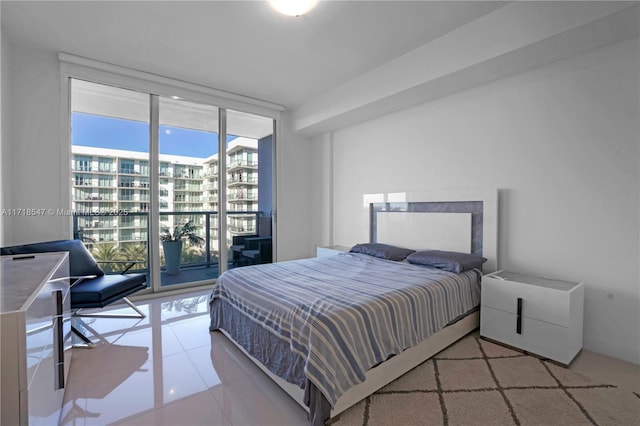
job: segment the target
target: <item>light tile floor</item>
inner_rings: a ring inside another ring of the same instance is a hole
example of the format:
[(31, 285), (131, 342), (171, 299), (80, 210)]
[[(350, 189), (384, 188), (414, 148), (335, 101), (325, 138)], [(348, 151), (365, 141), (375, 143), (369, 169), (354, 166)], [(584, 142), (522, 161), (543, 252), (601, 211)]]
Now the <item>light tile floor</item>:
[(219, 332), (210, 333), (207, 299), (208, 290), (195, 293), (139, 301), (135, 304), (148, 315), (144, 320), (132, 319), (83, 318), (81, 324), (84, 331), (96, 344), (95, 349), (74, 349), (61, 419), (63, 425), (306, 425), (306, 412), (290, 398)]
[[(61, 420), (61, 425), (243, 425), (307, 425), (306, 412), (290, 398), (220, 333), (208, 331), (209, 321), (207, 299), (208, 290), (147, 300), (135, 303), (148, 315), (144, 320), (99, 318), (83, 319), (82, 327), (97, 345), (94, 349), (74, 349)], [(637, 366), (584, 350), (572, 364), (571, 369), (600, 381), (603, 376), (611, 383), (640, 392), (640, 370)], [(129, 310), (118, 306), (110, 310), (126, 312)]]

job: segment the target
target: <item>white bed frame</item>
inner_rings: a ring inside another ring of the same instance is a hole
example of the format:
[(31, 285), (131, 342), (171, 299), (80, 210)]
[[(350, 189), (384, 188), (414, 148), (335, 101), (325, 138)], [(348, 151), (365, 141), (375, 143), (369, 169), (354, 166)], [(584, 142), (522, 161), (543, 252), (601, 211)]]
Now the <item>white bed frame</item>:
[[(413, 249), (435, 249), (468, 252), (470, 247), (470, 214), (462, 213), (436, 213), (434, 221), (427, 217), (433, 214), (424, 213), (378, 213), (378, 242), (391, 244)], [(457, 322), (441, 330), (414, 347), (410, 348), (368, 371), (364, 382), (354, 386), (340, 397), (331, 412), (331, 418), (335, 419), (339, 414), (422, 363), (477, 328), (479, 324), (479, 312), (477, 311)], [(483, 201), (483, 256), (488, 259), (484, 268), (485, 274), (497, 270), (498, 193), (496, 189), (485, 189), (481, 190), (463, 190), (422, 193), (406, 193), (406, 202), (430, 202)], [(304, 390), (271, 373), (263, 364), (249, 354), (229, 336), (227, 332), (222, 330), (224, 334), (254, 362), (257, 366), (308, 412), (308, 407), (303, 403)], [(468, 233), (462, 236), (458, 229), (461, 223)], [(428, 247), (422, 246), (422, 241), (428, 241)], [(447, 227), (453, 231), (447, 232)]]

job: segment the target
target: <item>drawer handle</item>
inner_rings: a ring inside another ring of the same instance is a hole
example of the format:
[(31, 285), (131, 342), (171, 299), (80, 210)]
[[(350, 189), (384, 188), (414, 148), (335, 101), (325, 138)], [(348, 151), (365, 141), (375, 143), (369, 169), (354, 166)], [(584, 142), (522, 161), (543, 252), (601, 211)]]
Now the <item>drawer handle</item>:
[(517, 298), (517, 319), (516, 330), (517, 334), (522, 334), (522, 306), (523, 302), (522, 298)]
[(63, 314), (63, 294), (61, 290), (53, 290), (53, 295), (55, 314), (53, 318), (54, 328), (54, 389), (62, 389), (65, 387), (64, 378), (64, 357)]

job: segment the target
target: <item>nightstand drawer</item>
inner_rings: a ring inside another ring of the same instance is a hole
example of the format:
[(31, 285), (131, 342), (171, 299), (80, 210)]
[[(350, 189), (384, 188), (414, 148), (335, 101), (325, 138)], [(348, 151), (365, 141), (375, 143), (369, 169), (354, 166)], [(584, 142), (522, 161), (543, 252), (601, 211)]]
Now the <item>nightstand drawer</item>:
[(481, 307), (481, 335), (486, 338), (500, 342), (546, 358), (552, 359), (563, 364), (569, 364), (582, 347), (582, 334), (571, 329), (530, 318), (523, 318), (521, 324), (521, 334), (516, 333), (517, 316), (514, 314), (486, 307)]
[(493, 274), (483, 276), (481, 289), (480, 332), (481, 337), (497, 341), (566, 364), (572, 360), (582, 347), (584, 284), (524, 275), (510, 272), (500, 271)]
[[(573, 291), (566, 291), (496, 278), (489, 275), (482, 278), (481, 305), (513, 314), (518, 314), (518, 299), (521, 299), (521, 316), (530, 318), (566, 327), (570, 326), (571, 320), (570, 306), (572, 301), (576, 296)], [(578, 290), (578, 284), (573, 289)]]

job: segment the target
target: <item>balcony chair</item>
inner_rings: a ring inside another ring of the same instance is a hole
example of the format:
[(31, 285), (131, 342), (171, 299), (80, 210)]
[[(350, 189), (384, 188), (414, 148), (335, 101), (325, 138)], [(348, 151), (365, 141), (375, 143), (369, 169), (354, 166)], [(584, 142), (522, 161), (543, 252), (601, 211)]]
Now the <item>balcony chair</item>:
[(242, 251), (247, 250), (246, 243), (247, 239), (262, 237), (271, 237), (271, 216), (260, 216), (258, 219), (258, 230), (257, 234), (241, 235), (233, 236), (232, 239), (231, 251), (232, 255), (232, 262), (234, 266), (242, 266), (247, 264), (247, 257), (243, 256)]
[(233, 266), (242, 266), (243, 262), (246, 260), (242, 258), (242, 252), (245, 248), (245, 240), (248, 238), (252, 238), (258, 235), (253, 234), (251, 235), (237, 235), (232, 237), (232, 244), (230, 248), (232, 254), (232, 258), (231, 258)]
[[(81, 240), (59, 240), (53, 241), (29, 244), (0, 248), (0, 255), (11, 255), (30, 254), (50, 252), (69, 252), (70, 278), (71, 286), (70, 290), (72, 315), (80, 317), (137, 318), (143, 318), (147, 316), (126, 297), (146, 287), (146, 274), (140, 273), (127, 273), (135, 264), (144, 263), (139, 261), (105, 261), (97, 262), (84, 245)], [(82, 313), (81, 309), (94, 308), (102, 308), (119, 300), (123, 301), (137, 313), (133, 314)], [(98, 264), (124, 264), (124, 270), (119, 274), (105, 274)], [(72, 325), (72, 331), (89, 347), (93, 346), (92, 342)]]
[(246, 259), (246, 264), (257, 264), (270, 263), (272, 260), (272, 237), (257, 237), (255, 238), (251, 238), (245, 239), (245, 248), (242, 252), (242, 257)]

